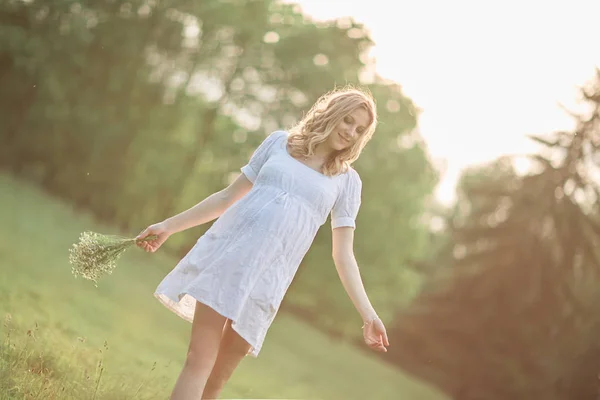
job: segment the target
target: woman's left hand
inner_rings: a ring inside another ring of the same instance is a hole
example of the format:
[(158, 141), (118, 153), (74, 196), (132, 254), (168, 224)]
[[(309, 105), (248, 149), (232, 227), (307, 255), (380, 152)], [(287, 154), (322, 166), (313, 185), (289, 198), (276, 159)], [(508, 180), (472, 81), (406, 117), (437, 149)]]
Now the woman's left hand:
[(363, 335), (365, 343), (371, 348), (377, 351), (387, 352), (386, 346), (389, 346), (389, 343), (385, 327), (382, 321), (378, 318), (373, 320), (365, 323), (363, 327)]

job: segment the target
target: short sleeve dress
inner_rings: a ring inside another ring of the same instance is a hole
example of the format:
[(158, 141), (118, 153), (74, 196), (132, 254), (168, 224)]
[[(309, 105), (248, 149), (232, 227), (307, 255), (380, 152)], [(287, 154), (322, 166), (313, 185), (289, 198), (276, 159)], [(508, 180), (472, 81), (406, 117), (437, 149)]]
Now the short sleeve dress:
[(273, 321), (285, 294), (302, 260), (309, 249), (319, 229), (331, 213), (331, 227), (354, 227), (361, 200), (361, 181), (357, 172), (350, 167), (347, 172), (334, 176), (325, 176), (291, 156), (287, 149), (288, 132), (277, 131), (270, 134), (255, 151), (248, 163), (240, 169), (254, 185), (249, 192), (225, 211), (157, 287), (155, 295), (164, 305), (181, 317), (192, 322), (196, 301), (205, 304), (232, 321), (231, 326), (251, 347), (248, 354), (257, 357), (269, 328)]

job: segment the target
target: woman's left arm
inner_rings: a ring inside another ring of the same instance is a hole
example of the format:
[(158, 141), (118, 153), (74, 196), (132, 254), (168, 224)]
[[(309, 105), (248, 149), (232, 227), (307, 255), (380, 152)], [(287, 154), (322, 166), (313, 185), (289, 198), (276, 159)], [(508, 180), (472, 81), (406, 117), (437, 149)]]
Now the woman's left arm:
[(359, 268), (354, 253), (354, 227), (339, 227), (332, 230), (332, 254), (335, 266), (341, 281), (344, 288), (363, 320), (363, 334), (366, 344), (373, 349), (381, 351), (387, 351), (386, 346), (389, 346), (386, 330), (370, 302), (361, 279)]

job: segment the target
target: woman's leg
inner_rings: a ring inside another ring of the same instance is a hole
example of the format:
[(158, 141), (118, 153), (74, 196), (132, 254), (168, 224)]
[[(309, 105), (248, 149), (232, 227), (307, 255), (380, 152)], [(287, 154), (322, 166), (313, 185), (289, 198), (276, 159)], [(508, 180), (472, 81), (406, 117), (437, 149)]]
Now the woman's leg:
[(226, 318), (204, 304), (197, 302), (192, 327), (190, 343), (185, 363), (173, 390), (171, 397), (172, 400), (196, 400), (200, 398), (204, 390), (206, 383), (217, 358), (220, 343)]
[(217, 359), (205, 387), (202, 399), (217, 399), (221, 391), (226, 383), (232, 375), (234, 371), (248, 352), (251, 346), (234, 331), (231, 327), (231, 320), (228, 320), (224, 329)]

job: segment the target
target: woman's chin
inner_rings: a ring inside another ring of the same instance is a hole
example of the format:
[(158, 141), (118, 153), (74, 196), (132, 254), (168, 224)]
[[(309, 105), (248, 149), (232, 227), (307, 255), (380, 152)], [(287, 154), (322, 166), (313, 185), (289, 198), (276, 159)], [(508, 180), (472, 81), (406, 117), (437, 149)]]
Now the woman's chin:
[(337, 151), (342, 151), (347, 149), (352, 145), (340, 139), (337, 140), (329, 142), (331, 143), (330, 146), (332, 150)]
[(336, 141), (335, 148), (336, 151), (341, 151), (346, 149), (351, 146), (350, 145), (350, 144), (341, 140), (337, 140), (339, 141)]

